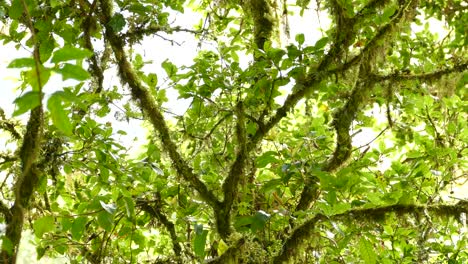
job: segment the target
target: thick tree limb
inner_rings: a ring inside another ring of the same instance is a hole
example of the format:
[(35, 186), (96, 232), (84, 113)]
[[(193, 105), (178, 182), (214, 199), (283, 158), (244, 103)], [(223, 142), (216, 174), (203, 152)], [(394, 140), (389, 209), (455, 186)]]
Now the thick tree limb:
[(33, 109), (32, 108), (29, 120), (27, 124), (25, 133), (19, 155), (21, 160), (22, 165), (21, 172), (14, 185), (15, 201), (13, 206), (10, 210), (11, 214), (11, 218), (6, 216), (6, 220), (10, 220), (7, 224), (4, 240), (2, 246), (1, 259), (2, 263), (15, 263), (21, 238), (24, 220), (25, 211), (28, 209), (30, 200), (37, 186), (39, 178), (39, 173), (36, 164), (41, 147), (41, 139), (44, 121), (42, 105), (42, 91), (43, 83), (40, 77), (40, 72), (42, 65), (40, 60), (39, 47), (40, 44), (36, 37), (35, 30), (26, 2), (23, 0), (22, 3), (24, 12), (28, 22), (28, 27), (31, 32), (34, 45), (33, 55), (35, 64), (35, 75), (36, 73), (40, 104)]
[(421, 205), (402, 205), (398, 204), (374, 208), (360, 209), (352, 209), (344, 213), (331, 216), (327, 216), (322, 214), (318, 214), (295, 229), (289, 238), (285, 241), (279, 254), (273, 258), (272, 262), (276, 264), (286, 263), (294, 256), (299, 253), (300, 245), (306, 241), (316, 231), (316, 227), (319, 222), (330, 221), (338, 221), (375, 222), (382, 219), (387, 214), (392, 212), (400, 215), (415, 214), (423, 214), (427, 212), (443, 217), (453, 217), (458, 218), (461, 213), (468, 213), (468, 201), (461, 201), (454, 205), (431, 205), (427, 206)]
[[(150, 204), (150, 202), (142, 200), (138, 200), (136, 203), (137, 207), (138, 206), (152, 217), (156, 218), (157, 220), (163, 224), (169, 233), (173, 244), (173, 250), (176, 256), (180, 258), (182, 251), (182, 249), (178, 241), (177, 235), (176, 233), (175, 226), (167, 217), (161, 210), (161, 204), (157, 203), (153, 205)], [(159, 198), (161, 197), (156, 197)]]
[(237, 150), (236, 158), (230, 169), (229, 173), (224, 182), (222, 187), (224, 196), (224, 199), (221, 206), (221, 211), (216, 214), (218, 231), (221, 237), (226, 240), (230, 233), (230, 213), (238, 192), (238, 185), (246, 167), (247, 151), (246, 152), (247, 143), (245, 127), (244, 107), (242, 102), (239, 102), (236, 107), (236, 118), (237, 116), (236, 124)]
[[(350, 126), (361, 106), (369, 95), (374, 85), (373, 80), (369, 77), (370, 69), (368, 57), (379, 45), (379, 41), (393, 33), (393, 27), (405, 17), (405, 13), (411, 11), (407, 8), (411, 5), (412, 1), (409, 1), (400, 7), (401, 8), (392, 20), (387, 25), (382, 28), (363, 50), (359, 55), (355, 56), (352, 60), (345, 64), (346, 66), (341, 70), (345, 70), (354, 65), (358, 64), (360, 61), (365, 60), (360, 66), (359, 80), (357, 85), (353, 90), (351, 95), (344, 106), (334, 114), (334, 119), (333, 123), (336, 133), (336, 146), (332, 157), (322, 166), (322, 171), (333, 172), (345, 163), (352, 153), (352, 141), (349, 132)], [(309, 207), (311, 202), (317, 198), (318, 194), (318, 179), (312, 175), (306, 182), (298, 203), (296, 207), (296, 211), (301, 210), (305, 210)]]
[(400, 72), (396, 72), (388, 75), (372, 74), (368, 75), (376, 82), (389, 81), (392, 83), (403, 81), (413, 80), (426, 81), (430, 81), (437, 80), (446, 75), (453, 73), (460, 73), (468, 70), (468, 62), (462, 62), (464, 63), (457, 64), (452, 67), (448, 67), (444, 69), (439, 70), (428, 73), (416, 74), (401, 74)]
[(135, 73), (124, 51), (124, 42), (122, 37), (117, 35), (110, 26), (109, 22), (112, 16), (112, 2), (105, 0), (101, 0), (102, 17), (101, 15), (102, 23), (106, 28), (106, 36), (112, 47), (118, 66), (118, 70), (121, 80), (129, 86), (133, 98), (138, 102), (141, 109), (148, 117), (155, 130), (159, 132), (159, 136), (166, 152), (170, 157), (173, 166), (181, 177), (183, 177), (200, 195), (216, 212), (220, 207), (220, 203), (216, 197), (199, 178), (183, 158), (179, 152), (175, 144), (171, 138), (169, 130), (163, 116), (150, 93), (144, 86)]

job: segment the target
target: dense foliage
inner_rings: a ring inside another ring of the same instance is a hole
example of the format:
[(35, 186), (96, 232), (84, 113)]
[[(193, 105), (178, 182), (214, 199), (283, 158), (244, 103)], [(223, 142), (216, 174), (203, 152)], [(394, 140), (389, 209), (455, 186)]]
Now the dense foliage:
[[(0, 263), (15, 263), (22, 230), (33, 230), (38, 258), (65, 255), (73, 263), (358, 263), (468, 263), (467, 202), (458, 187), (467, 178), (467, 131), (467, 4), (459, 0), (347, 0), (282, 2), (278, 0), (161, 1), (111, 0), (14, 0), (0, 2), (0, 17), (7, 30), (0, 35), (2, 42), (30, 51), (30, 57), (12, 58), (8, 67), (22, 72), (14, 113), (0, 112), (0, 130), (17, 149), (0, 151), (1, 190), (0, 219), (5, 225)], [(196, 42), (197, 55), (184, 66), (168, 59), (159, 64), (148, 60), (141, 48), (164, 57), (170, 49), (149, 43), (183, 44), (175, 40), (179, 35)], [(292, 25), (301, 32), (287, 41), (290, 17), (302, 17), (303, 21), (317, 21), (317, 17), (331, 22), (315, 32), (316, 24)], [(131, 142), (120, 139), (136, 129), (149, 131), (145, 143), (137, 152), (130, 150)], [(186, 14), (196, 12), (202, 19), (190, 29), (177, 24)], [(182, 115), (168, 110), (181, 107), (182, 99), (189, 104)], [(442, 20), (438, 35), (428, 21)], [(48, 81), (58, 74), (71, 85)], [(168, 96), (176, 90), (178, 99)], [(117, 77), (121, 83), (111, 84)]]

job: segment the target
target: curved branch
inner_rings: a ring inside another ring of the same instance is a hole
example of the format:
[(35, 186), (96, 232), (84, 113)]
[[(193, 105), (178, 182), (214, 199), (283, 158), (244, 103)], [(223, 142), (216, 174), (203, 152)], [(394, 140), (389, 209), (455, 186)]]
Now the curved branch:
[(41, 148), (40, 142), (43, 130), (44, 117), (42, 101), (43, 97), (42, 88), (44, 84), (40, 74), (41, 68), (43, 68), (40, 58), (40, 44), (37, 38), (34, 25), (28, 9), (27, 3), (22, 0), (23, 11), (28, 23), (28, 27), (31, 33), (34, 46), (33, 55), (35, 66), (34, 68), (37, 81), (37, 87), (39, 94), (39, 105), (31, 110), (30, 117), (27, 123), (26, 130), (20, 150), (19, 155), (22, 165), (21, 171), (14, 186), (15, 200), (14, 204), (10, 210), (11, 214), (11, 218), (5, 217), (10, 220), (7, 224), (5, 237), (10, 243), (2, 243), (1, 257), (7, 263), (15, 263), (21, 238), (24, 221), (25, 211), (28, 209), (31, 198), (37, 186), (39, 179), (39, 171), (36, 164)]
[(426, 212), (432, 213), (439, 216), (448, 217), (459, 217), (461, 213), (468, 213), (468, 201), (461, 201), (453, 205), (432, 205), (428, 206), (411, 204), (407, 205), (398, 204), (374, 208), (360, 209), (352, 209), (344, 213), (331, 216), (327, 216), (323, 214), (318, 214), (295, 229), (289, 238), (285, 241), (279, 254), (273, 258), (273, 263), (285, 263), (297, 253), (302, 243), (315, 232), (316, 225), (320, 222), (325, 221), (342, 221), (347, 220), (368, 222), (381, 220), (387, 214), (393, 212), (399, 215), (404, 215), (417, 213), (422, 214)]
[(377, 82), (382, 81), (389, 81), (392, 83), (410, 80), (430, 81), (437, 80), (446, 75), (453, 73), (460, 73), (468, 70), (468, 62), (462, 62), (464, 63), (457, 64), (452, 67), (448, 67), (444, 69), (435, 71), (429, 73), (415, 74), (401, 74), (400, 72), (396, 72), (392, 74), (387, 75), (373, 74), (368, 75)]
[(193, 171), (193, 170), (187, 163), (180, 154), (176, 145), (171, 138), (169, 129), (162, 114), (159, 109), (154, 99), (149, 92), (143, 85), (141, 81), (135, 73), (124, 51), (124, 41), (122, 37), (117, 35), (109, 24), (112, 14), (112, 3), (108, 0), (101, 0), (102, 17), (101, 15), (102, 23), (106, 29), (105, 34), (111, 45), (118, 65), (118, 70), (121, 80), (129, 86), (133, 98), (138, 102), (141, 109), (148, 117), (155, 130), (159, 132), (159, 136), (165, 149), (171, 160), (173, 166), (181, 177), (185, 179), (200, 195), (212, 208), (216, 210), (220, 207), (220, 203), (216, 197), (199, 178)]
[[(352, 140), (349, 134), (350, 126), (361, 106), (366, 100), (374, 86), (375, 81), (369, 77), (370, 70), (369, 61), (367, 60), (359, 66), (360, 81), (353, 90), (351, 95), (344, 107), (338, 110), (334, 115), (333, 125), (336, 132), (336, 146), (332, 157), (322, 166), (322, 171), (333, 172), (345, 163), (351, 155), (352, 151)], [(379, 46), (378, 42), (385, 37), (392, 33), (394, 25), (400, 21), (405, 15), (405, 13), (409, 12), (408, 8), (413, 1), (409, 0), (398, 12), (392, 20), (392, 21), (382, 28), (363, 50), (361, 53), (342, 66), (342, 71), (367, 59), (368, 55), (374, 51)], [(305, 185), (295, 210), (306, 210), (310, 205), (310, 203), (318, 197), (318, 179), (313, 176), (306, 180)], [(329, 71), (329, 73), (333, 73), (336, 69)]]
[(218, 232), (223, 239), (226, 239), (230, 233), (230, 213), (238, 192), (238, 185), (245, 169), (247, 156), (247, 149), (245, 123), (245, 116), (243, 103), (239, 102), (236, 107), (236, 115), (237, 119), (236, 126), (236, 130), (237, 144), (238, 148), (236, 158), (230, 169), (229, 173), (222, 186), (224, 197), (220, 211), (216, 213)]
[(177, 235), (175, 230), (175, 226), (160, 209), (161, 205), (159, 202), (160, 196), (159, 192), (157, 194), (158, 196), (156, 200), (158, 204), (152, 205), (147, 201), (143, 200), (138, 200), (136, 204), (138, 206), (144, 211), (148, 213), (150, 216), (155, 218), (163, 224), (166, 228), (170, 235), (172, 242), (173, 246), (173, 250), (176, 256), (181, 256), (182, 249), (178, 241)]
[(394, 27), (404, 19), (406, 15), (411, 13), (416, 7), (417, 1), (410, 0), (400, 5), (398, 11), (394, 16), (391, 21), (381, 28), (376, 34), (364, 47), (360, 53), (345, 63), (335, 68), (328, 71), (333, 74), (343, 72), (355, 65), (359, 63), (364, 56), (379, 46), (381, 41), (385, 38), (389, 36), (394, 31)]

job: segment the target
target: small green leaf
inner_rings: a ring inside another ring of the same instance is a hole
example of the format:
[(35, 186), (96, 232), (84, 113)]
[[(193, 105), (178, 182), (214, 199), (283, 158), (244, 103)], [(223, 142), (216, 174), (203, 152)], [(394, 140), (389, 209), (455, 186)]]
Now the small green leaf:
[(114, 15), (109, 22), (109, 26), (115, 31), (113, 32), (119, 32), (125, 27), (126, 23), (125, 19), (123, 15), (119, 13), (114, 14)]
[(224, 240), (221, 239), (218, 244), (218, 246), (217, 251), (218, 255), (222, 255), (225, 251), (226, 252), (229, 247), (224, 241)]
[(27, 83), (32, 87), (33, 91), (38, 91), (39, 89), (39, 85), (41, 85), (41, 87), (44, 87), (46, 83), (47, 83), (49, 79), (51, 74), (50, 69), (40, 66), (39, 69), (39, 78), (37, 75), (38, 72), (36, 68), (34, 68), (30, 70), (24, 72), (24, 78)]
[(149, 74), (148, 75), (148, 76), (146, 80), (146, 83), (151, 87), (156, 87), (158, 83), (158, 78), (156, 74), (152, 73), (151, 73)]
[(295, 40), (299, 43), (297, 44), (302, 45), (304, 43), (305, 39), (304, 34), (300, 33), (302, 34), (298, 34), (295, 36)]
[(206, 240), (208, 232), (207, 230), (203, 230), (200, 232), (196, 232), (196, 233), (193, 244), (195, 254), (201, 259), (203, 259), (205, 255), (205, 250)]
[(135, 203), (133, 199), (129, 197), (123, 197), (124, 202), (126, 210), (127, 216), (129, 219), (133, 219), (135, 216)]
[(113, 224), (113, 215), (107, 212), (107, 211), (103, 211), (99, 213), (98, 212), (97, 219), (99, 226), (109, 232), (112, 230)]
[(271, 163), (278, 162), (279, 160), (275, 157), (277, 156), (277, 152), (271, 151), (267, 151), (257, 158), (256, 163), (257, 161), (257, 167), (259, 168), (263, 168), (267, 166), (267, 165)]
[(37, 238), (41, 238), (44, 233), (49, 232), (54, 230), (55, 226), (55, 224), (53, 216), (47, 215), (49, 216), (45, 216), (34, 221), (33, 228), (34, 228), (34, 232)]
[(80, 240), (85, 230), (85, 227), (88, 221), (87, 222), (87, 217), (81, 216), (77, 218), (76, 218), (73, 223), (71, 228), (71, 232), (73, 240), (78, 241), (76, 240)]
[(394, 7), (393, 5), (385, 9), (381, 17), (382, 21), (382, 22), (386, 23), (390, 21), (391, 16), (394, 14), (397, 9), (395, 5)]
[(8, 13), (10, 18), (13, 20), (16, 20), (22, 16), (23, 12), (23, 6), (21, 0), (14, 0), (11, 2), (11, 6)]
[(39, 92), (35, 91), (31, 91), (26, 93), (20, 97), (16, 98), (14, 102), (17, 105), (17, 109), (13, 112), (13, 116), (18, 116), (26, 112), (31, 109), (33, 109), (38, 106), (40, 105), (40, 96)]
[(50, 113), (53, 124), (62, 132), (66, 135), (72, 135), (73, 127), (68, 116), (68, 111), (65, 110), (62, 104), (62, 97), (60, 96), (60, 92), (55, 92), (57, 93), (52, 94), (47, 103), (47, 107)]
[(76, 65), (66, 63), (61, 69), (57, 70), (58, 72), (62, 74), (62, 76), (63, 80), (72, 79), (78, 80), (79, 81), (83, 81), (89, 78), (90, 74), (85, 70), (81, 67)]
[(377, 256), (374, 250), (373, 244), (363, 237), (360, 238), (359, 245), (358, 244), (360, 255), (365, 264), (375, 264), (377, 259)]
[(53, 51), (55, 47), (55, 41), (53, 37), (48, 37), (48, 38), (42, 41), (40, 45), (39, 52), (40, 50), (40, 60), (44, 62), (48, 60), (52, 54)]
[(162, 62), (162, 66), (166, 72), (168, 76), (169, 77), (170, 77), (177, 73), (177, 67), (173, 63), (166, 59), (166, 60)]
[(258, 230), (262, 230), (265, 226), (268, 220), (270, 219), (270, 215), (265, 212), (261, 210), (260, 210), (256, 212), (256, 214), (252, 217), (252, 221), (251, 230), (254, 232)]
[(315, 47), (316, 50), (320, 50), (324, 48), (327, 44), (329, 42), (329, 38), (327, 37), (325, 37), (321, 39), (316, 42), (314, 47)]
[(89, 57), (93, 54), (91, 51), (84, 49), (77, 48), (69, 46), (67, 46), (58, 50), (54, 53), (52, 58), (51, 61), (52, 63), (56, 63), (64, 61), (75, 60), (79, 60), (84, 59)]
[(20, 68), (29, 67), (33, 67), (35, 66), (35, 62), (33, 58), (17, 58), (19, 59), (15, 59), (12, 61), (10, 63), (7, 67), (8, 68)]

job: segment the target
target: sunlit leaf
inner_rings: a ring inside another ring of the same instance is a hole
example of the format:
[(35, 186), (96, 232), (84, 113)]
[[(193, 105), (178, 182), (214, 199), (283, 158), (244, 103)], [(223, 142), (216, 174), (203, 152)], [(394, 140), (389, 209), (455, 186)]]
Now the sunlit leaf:
[(126, 21), (123, 15), (119, 13), (116, 13), (111, 19), (109, 22), (110, 27), (116, 32), (120, 32), (125, 26), (126, 25)]
[(40, 105), (40, 93), (35, 91), (31, 91), (24, 94), (20, 97), (16, 98), (14, 102), (16, 105), (16, 109), (13, 113), (13, 116), (18, 116), (25, 113), (30, 110)]
[(47, 107), (50, 113), (53, 124), (62, 132), (66, 135), (72, 135), (73, 127), (69, 117), (69, 112), (63, 107), (62, 97), (60, 92), (53, 93), (47, 102)]
[(82, 236), (85, 231), (85, 226), (87, 223), (87, 217), (81, 216), (77, 218), (73, 221), (73, 222), (71, 230), (71, 233), (74, 240), (80, 240)]
[(113, 224), (113, 215), (107, 212), (108, 211), (102, 211), (104, 212), (99, 212), (97, 215), (97, 220), (100, 227), (109, 232), (112, 230)]
[(377, 255), (374, 250), (374, 248), (371, 242), (368, 241), (365, 237), (361, 237), (361, 239), (359, 241), (359, 252), (361, 257), (365, 264), (375, 264), (377, 261)]
[(33, 58), (19, 58), (11, 61), (7, 68), (20, 68), (29, 67), (33, 67), (35, 66), (35, 62)]
[(63, 67), (57, 70), (58, 72), (62, 74), (62, 76), (63, 80), (72, 79), (79, 80), (77, 81), (82, 81), (87, 80), (90, 76), (89, 72), (88, 72), (81, 67), (77, 65), (65, 63)]
[(84, 59), (89, 57), (93, 54), (91, 51), (70, 46), (66, 46), (54, 52), (52, 59), (51, 58), (52, 63), (56, 63), (65, 61), (74, 60), (79, 60)]
[(52, 231), (55, 229), (55, 221), (53, 216), (49, 215), (47, 215), (35, 220), (33, 226), (36, 237), (40, 238), (42, 237), (44, 233)]

